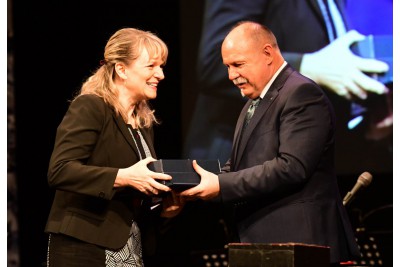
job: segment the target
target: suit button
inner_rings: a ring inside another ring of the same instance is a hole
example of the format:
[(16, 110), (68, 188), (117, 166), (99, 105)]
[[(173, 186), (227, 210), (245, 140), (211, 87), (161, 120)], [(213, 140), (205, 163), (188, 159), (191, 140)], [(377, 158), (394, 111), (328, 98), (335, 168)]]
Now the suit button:
[(105, 197), (105, 193), (104, 192), (100, 192), (99, 195), (100, 198), (104, 198)]

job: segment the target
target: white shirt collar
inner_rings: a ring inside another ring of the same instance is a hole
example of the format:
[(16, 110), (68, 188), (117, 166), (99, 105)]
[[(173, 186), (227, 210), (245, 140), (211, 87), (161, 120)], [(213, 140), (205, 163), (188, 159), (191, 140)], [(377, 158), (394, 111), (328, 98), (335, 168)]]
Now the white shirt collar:
[(265, 95), (274, 81), (275, 81), (276, 78), (287, 64), (287, 63), (285, 60), (281, 66), (272, 77), (265, 87), (260, 95), (260, 98), (263, 99)]

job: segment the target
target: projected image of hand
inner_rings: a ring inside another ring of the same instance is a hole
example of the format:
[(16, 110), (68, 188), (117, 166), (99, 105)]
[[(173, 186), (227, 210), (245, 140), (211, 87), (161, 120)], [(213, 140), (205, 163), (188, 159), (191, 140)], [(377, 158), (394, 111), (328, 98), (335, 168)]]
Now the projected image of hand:
[(364, 40), (365, 36), (353, 30), (340, 37), (324, 48), (314, 53), (304, 54), (300, 69), (300, 72), (337, 94), (349, 100), (357, 98), (365, 100), (369, 93), (382, 94), (388, 93), (388, 88), (383, 84), (365, 73), (383, 73), (389, 70), (389, 65), (385, 62), (369, 58), (363, 58), (354, 54), (350, 48), (352, 44)]

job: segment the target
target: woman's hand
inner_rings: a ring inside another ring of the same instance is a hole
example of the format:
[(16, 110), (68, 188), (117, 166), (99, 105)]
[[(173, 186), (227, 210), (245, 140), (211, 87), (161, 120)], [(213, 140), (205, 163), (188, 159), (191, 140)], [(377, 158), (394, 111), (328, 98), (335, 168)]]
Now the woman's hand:
[(147, 195), (151, 196), (158, 195), (160, 191), (167, 192), (172, 191), (169, 187), (157, 181), (158, 180), (170, 180), (173, 178), (169, 175), (152, 171), (148, 169), (147, 165), (152, 162), (157, 160), (151, 157), (148, 157), (127, 168), (119, 169), (116, 179), (114, 183), (114, 187), (132, 187)]
[(185, 202), (183, 198), (182, 198), (173, 191), (171, 191), (167, 196), (163, 198), (162, 202), (162, 206), (161, 217), (169, 218), (174, 217), (179, 214), (182, 210), (185, 204)]

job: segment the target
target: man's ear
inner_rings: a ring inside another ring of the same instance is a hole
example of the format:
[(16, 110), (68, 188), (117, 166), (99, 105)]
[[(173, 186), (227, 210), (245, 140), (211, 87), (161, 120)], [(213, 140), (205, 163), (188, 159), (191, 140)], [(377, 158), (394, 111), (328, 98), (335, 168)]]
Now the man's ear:
[(269, 65), (272, 62), (273, 58), (273, 47), (269, 44), (265, 44), (263, 49), (263, 53), (266, 57)]
[(116, 63), (114, 67), (117, 74), (121, 79), (127, 79), (127, 77), (125, 71), (125, 65), (121, 63)]

